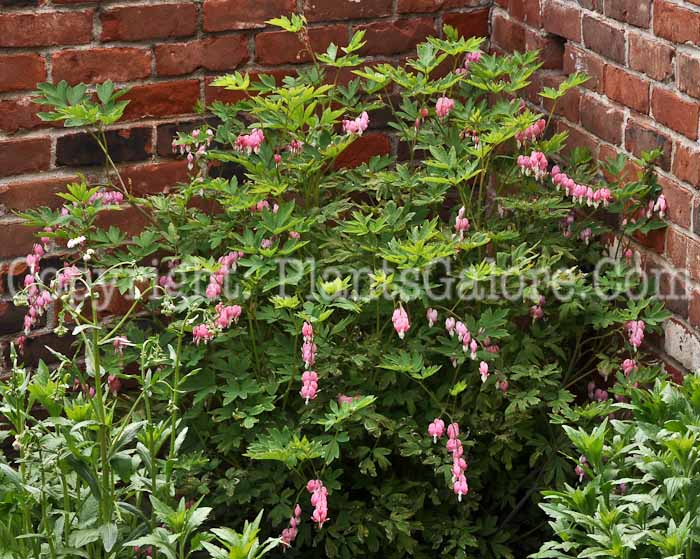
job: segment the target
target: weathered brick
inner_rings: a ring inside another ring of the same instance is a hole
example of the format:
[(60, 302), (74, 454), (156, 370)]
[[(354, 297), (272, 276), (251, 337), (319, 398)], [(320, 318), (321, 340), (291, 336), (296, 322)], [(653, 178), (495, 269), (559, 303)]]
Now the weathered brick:
[(363, 48), (361, 53), (367, 55), (390, 55), (402, 53), (415, 49), (416, 45), (435, 33), (434, 19), (430, 18), (414, 18), (389, 21), (378, 21), (358, 26), (356, 30), (364, 30), (366, 44)]
[(165, 82), (140, 86), (133, 86), (123, 99), (129, 101), (124, 113), (124, 120), (132, 120), (153, 117), (161, 117), (193, 113), (196, 102), (199, 100), (200, 90), (198, 79), (173, 82)]
[(138, 48), (96, 48), (88, 50), (70, 50), (58, 52), (52, 56), (54, 81), (65, 80), (73, 84), (82, 82), (96, 83), (111, 80), (117, 82), (124, 82), (149, 77), (151, 73), (151, 54), (149, 50)]
[(158, 163), (150, 163), (125, 167), (120, 170), (120, 174), (131, 192), (137, 195), (141, 196), (158, 193), (166, 192), (179, 183), (188, 182), (188, 177), (187, 162), (183, 160)]
[(76, 175), (59, 177), (26, 181), (20, 179), (16, 182), (0, 185), (0, 202), (6, 209), (21, 211), (44, 206), (50, 207), (54, 209), (59, 207), (65, 202), (55, 194), (65, 191), (66, 184), (77, 182), (81, 179)]
[(564, 48), (565, 42), (559, 37), (554, 35), (542, 33), (528, 28), (526, 31), (526, 51), (536, 50), (540, 51), (540, 60), (543, 69), (556, 69), (560, 70), (563, 66)]
[(641, 113), (647, 114), (649, 110), (649, 83), (626, 71), (612, 65), (607, 65), (605, 71), (605, 92), (608, 97)]
[(26, 256), (35, 242), (35, 236), (36, 230), (31, 228), (22, 226), (21, 223), (16, 222), (11, 225), (4, 223), (0, 228), (0, 260)]
[(416, 13), (432, 13), (444, 9), (459, 8), (474, 7), (484, 4), (479, 0), (398, 0), (397, 12), (401, 14), (407, 13), (411, 14)]
[(578, 6), (556, 0), (547, 0), (542, 7), (543, 11), (542, 16), (545, 30), (549, 32), (575, 42), (581, 42), (581, 11)]
[(606, 16), (640, 27), (649, 27), (651, 14), (651, 0), (613, 0), (605, 3), (605, 8), (604, 12)]
[(615, 145), (620, 145), (622, 141), (622, 125), (624, 118), (624, 114), (622, 110), (606, 102), (587, 95), (582, 98), (581, 105), (581, 122), (584, 128), (600, 138)]
[(666, 243), (666, 254), (670, 262), (677, 268), (682, 269), (686, 269), (688, 257), (688, 249), (690, 238), (674, 228), (670, 227), (668, 231)]
[(468, 12), (458, 13), (448, 13), (443, 16), (443, 23), (454, 27), (462, 37), (487, 37), (489, 33), (489, 21), (490, 9), (482, 9)]
[[(302, 40), (297, 35), (284, 31), (259, 32), (255, 38), (256, 59), (258, 63), (266, 65), (275, 65), (307, 62), (311, 60), (311, 56)], [(340, 44), (346, 44), (348, 35), (346, 26), (339, 25), (309, 29), (309, 37), (311, 44), (315, 51), (325, 51), (329, 43)]]
[(5, 335), (21, 331), (23, 328), (23, 322), (26, 312), (26, 308), (21, 308), (17, 307), (12, 303), (8, 301), (0, 301), (0, 335)]
[(58, 45), (72, 45), (88, 43), (92, 38), (93, 13), (92, 9), (83, 11), (61, 12), (40, 12), (30, 13), (24, 12), (0, 14), (0, 47), (32, 47)]
[(498, 13), (494, 13), (492, 20), (492, 34), (491, 38), (494, 43), (509, 52), (525, 50), (526, 37), (525, 36), (526, 31), (524, 26), (517, 21), (504, 17)]
[(570, 74), (576, 72), (582, 72), (589, 78), (583, 86), (596, 92), (600, 93), (604, 93), (604, 86), (605, 62), (596, 55), (589, 52), (570, 43), (566, 43), (564, 53), (563, 68), (565, 73)]
[(44, 58), (36, 54), (12, 54), (5, 56), (0, 56), (0, 92), (4, 92), (26, 90), (34, 89), (38, 83), (46, 80), (46, 71)]
[(385, 134), (375, 132), (366, 134), (358, 138), (347, 148), (338, 157), (335, 162), (335, 168), (352, 168), (368, 161), (371, 157), (390, 153), (391, 147), (389, 139)]
[(565, 121), (559, 120), (557, 123), (557, 132), (560, 133), (565, 132), (568, 136), (568, 140), (563, 152), (566, 155), (570, 155), (572, 150), (576, 147), (588, 149), (595, 159), (596, 158), (600, 145), (600, 141), (591, 134), (578, 128), (572, 126)]
[(205, 0), (203, 6), (203, 28), (205, 32), (263, 27), (266, 20), (295, 11), (296, 0)]
[(648, 39), (644, 36), (638, 33), (630, 33), (629, 38), (629, 63), (631, 68), (646, 74), (650, 77), (659, 81), (664, 81), (673, 75), (673, 57), (675, 49), (655, 39)]
[(32, 97), (21, 97), (12, 99), (0, 100), (0, 131), (10, 134), (13, 134), (20, 130), (28, 130), (42, 126), (43, 122), (38, 118), (37, 114), (46, 108), (32, 102)]
[(691, 326), (697, 329), (700, 328), (700, 290), (695, 289), (691, 291), (689, 297), (689, 314), (688, 318)]
[(685, 8), (678, 4), (670, 2), (666, 0), (654, 0), (654, 19), (653, 26), (654, 34), (660, 37), (679, 43), (691, 42), (696, 43), (700, 42), (700, 13)]
[(47, 138), (23, 139), (0, 141), (0, 176), (9, 176), (46, 170), (50, 167), (50, 140)]
[(635, 118), (630, 118), (627, 123), (625, 131), (625, 145), (626, 149), (637, 157), (641, 157), (642, 152), (657, 149), (661, 149), (662, 155), (658, 163), (660, 167), (665, 170), (669, 170), (671, 165), (672, 141), (667, 135), (659, 131), (652, 121)]
[(157, 75), (170, 76), (188, 74), (200, 68), (212, 71), (233, 70), (248, 60), (248, 41), (245, 35), (235, 35), (210, 37), (185, 43), (168, 43), (155, 46), (156, 68)]
[(605, 57), (624, 65), (625, 61), (626, 37), (624, 29), (619, 28), (607, 22), (586, 15), (583, 19), (583, 38), (585, 46)]
[(651, 104), (653, 117), (663, 124), (674, 130), (683, 134), (691, 139), (697, 139), (698, 133), (698, 121), (700, 117), (700, 102), (691, 102), (668, 90), (658, 87), (653, 87), (652, 100)]
[(304, 13), (310, 22), (352, 19), (362, 19), (387, 16), (391, 14), (393, 4), (392, 0), (377, 0), (356, 2), (352, 0), (303, 0), (303, 7)]
[(680, 90), (694, 97), (700, 98), (700, 57), (696, 56), (692, 56), (686, 53), (679, 53), (677, 57), (677, 66), (678, 86)]
[(700, 149), (696, 146), (689, 146), (679, 141), (676, 145), (673, 164), (673, 174), (678, 178), (696, 187), (700, 188)]
[[(569, 122), (576, 123), (580, 122), (580, 107), (581, 93), (579, 89), (573, 89), (568, 91), (564, 97), (558, 100), (556, 105), (551, 101), (546, 99), (542, 99), (544, 108), (548, 111), (554, 110), (556, 114), (560, 115), (567, 119)], [(565, 78), (561, 73), (555, 75), (545, 75), (542, 79), (542, 87), (551, 87), (556, 89)], [(538, 91), (542, 91), (540, 87)]]
[(700, 241), (693, 238), (688, 238), (688, 254), (687, 267), (690, 277), (695, 281), (700, 280)]
[(661, 270), (658, 272), (659, 278), (659, 299), (663, 302), (665, 307), (673, 313), (683, 318), (688, 318), (689, 308), (689, 293), (685, 282), (680, 279), (675, 271), (671, 270)]
[(540, 27), (542, 22), (541, 13), (541, 0), (510, 0), (508, 4), (508, 11), (511, 16), (533, 27)]
[(679, 184), (678, 182), (663, 177), (659, 177), (659, 184), (662, 188), (663, 192), (668, 204), (668, 217), (672, 223), (690, 230), (691, 222), (691, 216), (693, 205), (693, 193)]
[(39, 0), (0, 0), (0, 6), (13, 7), (36, 6), (39, 4)]
[(192, 35), (196, 32), (197, 22), (197, 11), (195, 3), (184, 3), (176, 4), (161, 4), (107, 8), (100, 15), (102, 28), (101, 41), (137, 41), (146, 39), (188, 36)]
[[(151, 129), (146, 127), (107, 131), (107, 143), (111, 158), (117, 163), (125, 162), (142, 161), (148, 158), (152, 152), (152, 136)], [(104, 165), (104, 157), (97, 143), (86, 133), (77, 133), (60, 137), (57, 141), (56, 154), (56, 165), (63, 166)]]

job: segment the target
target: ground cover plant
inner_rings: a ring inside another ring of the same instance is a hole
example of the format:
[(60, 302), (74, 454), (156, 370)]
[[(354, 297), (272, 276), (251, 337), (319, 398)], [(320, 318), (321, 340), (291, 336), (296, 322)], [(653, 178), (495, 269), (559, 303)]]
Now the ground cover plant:
[[(658, 330), (667, 313), (645, 289), (626, 239), (662, 227), (666, 204), (652, 172), (653, 153), (644, 156), (637, 178), (623, 178), (624, 159), (598, 162), (578, 150), (564, 163), (565, 135), (553, 133), (547, 116), (534, 113), (516, 97), (539, 66), (536, 53), (494, 56), (481, 51), (481, 39), (465, 39), (446, 26), (441, 38), (429, 38), (405, 66), (367, 65), (359, 54), (364, 36), (313, 55), (313, 64), (282, 81), (237, 73), (216, 79), (214, 85), (239, 92), (240, 102), (207, 107), (216, 120), (177, 137), (172, 148), (187, 159), (192, 179), (159, 196), (135, 197), (110, 158), (105, 130), (119, 120), (126, 103), (110, 82), (96, 87), (42, 84), (43, 118), (87, 129), (105, 153), (106, 185), (70, 184), (60, 210), (39, 209), (22, 215), (40, 231), (17, 302), (27, 305), (26, 336), (55, 307), (59, 334), (72, 337), (74, 353), (54, 353), (57, 364), (30, 371), (22, 365), (23, 337), (12, 350), (13, 370), (0, 389), (5, 443), (0, 482), (0, 554), (4, 557), (319, 557), (522, 557), (537, 550), (549, 533), (538, 493), (576, 478), (568, 457), (573, 451), (562, 422), (592, 419), (612, 407), (611, 387), (618, 383), (650, 383), (659, 371), (643, 354), (644, 335)], [(392, 132), (399, 156), (381, 155), (353, 167), (345, 157), (383, 122)], [(100, 224), (105, 213), (128, 210), (144, 223), (136, 236)], [(577, 74), (541, 94), (554, 104), (586, 78)], [(302, 16), (271, 21), (308, 41)], [(124, 298), (128, 304), (116, 317), (103, 312), (108, 303)], [(41, 267), (55, 253), (65, 262), (57, 272)]]

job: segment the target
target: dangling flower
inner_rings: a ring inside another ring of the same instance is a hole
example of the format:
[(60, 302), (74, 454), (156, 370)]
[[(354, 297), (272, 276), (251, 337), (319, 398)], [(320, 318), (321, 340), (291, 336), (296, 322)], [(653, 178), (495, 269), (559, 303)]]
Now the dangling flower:
[(229, 328), (232, 322), (237, 323), (242, 313), (242, 309), (239, 305), (225, 306), (220, 303), (216, 306), (217, 316), (214, 323), (220, 328), (223, 329)]
[(478, 345), (475, 339), (473, 337), (470, 343), (470, 356), (471, 360), (476, 360), (477, 356)]
[(209, 329), (205, 324), (201, 324), (193, 327), (193, 336), (195, 345), (199, 345), (201, 341), (206, 344), (212, 339), (213, 339), (213, 335)]
[(460, 240), (464, 240), (464, 233), (468, 231), (470, 227), (470, 223), (468, 219), (464, 216), (465, 212), (465, 208), (462, 206), (459, 210), (456, 218), (455, 219), (455, 230), (459, 236)]
[(315, 360), (316, 356), (317, 348), (316, 344), (311, 341), (305, 341), (302, 346), (302, 350), (301, 351), (302, 355), (302, 359), (307, 369), (315, 364)]
[(114, 397), (120, 392), (122, 385), (121, 380), (117, 376), (113, 375), (109, 375), (107, 381), (109, 391)]
[(86, 240), (86, 236), (81, 236), (71, 239), (67, 242), (67, 248), (71, 249), (83, 244)]
[(438, 311), (432, 308), (428, 308), (426, 312), (426, 317), (428, 321), (429, 325), (429, 327), (433, 327), (436, 322), (437, 322), (438, 318)]
[(443, 119), (448, 116), (453, 109), (455, 105), (455, 101), (445, 96), (438, 98), (436, 105), (436, 113), (439, 118)]
[(636, 370), (638, 366), (636, 361), (632, 359), (625, 359), (622, 364), (622, 369), (625, 376), (629, 377), (632, 372)]
[(628, 333), (630, 343), (633, 347), (635, 351), (640, 347), (643, 341), (644, 337), (645, 323), (641, 320), (636, 321), (632, 320), (627, 322), (626, 326)]
[(295, 539), (298, 533), (298, 526), (301, 521), (301, 508), (299, 504), (296, 504), (294, 509), (293, 514), (289, 522), (289, 527), (283, 530), (280, 538), (283, 544), (289, 547)]
[(490, 375), (489, 373), (489, 369), (488, 365), (485, 361), (481, 361), (480, 363), (479, 370), (482, 382), (482, 383), (486, 382), (486, 381)]
[(306, 404), (311, 400), (315, 399), (317, 395), (318, 385), (318, 376), (316, 372), (312, 371), (305, 371), (302, 375), (302, 386), (300, 393)]
[(656, 201), (653, 208), (653, 211), (658, 212), (660, 217), (664, 219), (667, 208), (667, 203), (664, 194), (661, 194)]
[(307, 484), (307, 491), (312, 494), (310, 500), (313, 507), (314, 505), (314, 511), (311, 518), (314, 522), (318, 524), (318, 529), (322, 528), (324, 523), (328, 520), (327, 488), (323, 484), (321, 480), (310, 480)]
[(458, 502), (461, 502), (463, 496), (467, 495), (469, 490), (466, 478), (463, 474), (454, 482), (453, 489), (454, 493), (458, 496)]
[(395, 329), (401, 340), (405, 338), (405, 333), (410, 329), (410, 324), (408, 316), (405, 310), (400, 306), (393, 311), (392, 321)]
[(305, 321), (302, 327), (302, 333), (304, 341), (313, 341), (314, 336), (314, 332), (313, 327), (311, 323)]
[(429, 424), (428, 428), (428, 432), (431, 437), (433, 437), (433, 442), (437, 443), (438, 438), (440, 438), (444, 435), (445, 429), (445, 425), (443, 420), (436, 418), (433, 422)]
[(342, 120), (343, 128), (346, 134), (355, 134), (361, 136), (368, 127), (369, 123), (369, 118), (368, 114), (365, 110), (360, 116), (353, 120)]
[(129, 342), (128, 338), (122, 336), (118, 336), (113, 339), (113, 346), (116, 352), (121, 355), (123, 353), (123, 349), (127, 346)]
[(579, 483), (581, 483), (582, 482), (585, 475), (585, 471), (583, 467), (587, 465), (587, 460), (585, 456), (581, 455), (579, 458), (579, 462), (575, 469), (575, 472), (579, 479)]
[(451, 337), (454, 336), (456, 325), (456, 320), (452, 317), (448, 317), (445, 321), (445, 327), (448, 333)]
[(262, 144), (265, 138), (264, 133), (259, 129), (253, 129), (251, 134), (247, 135), (242, 134), (237, 137), (234, 147), (238, 151), (244, 151), (248, 154), (255, 153), (259, 153)]

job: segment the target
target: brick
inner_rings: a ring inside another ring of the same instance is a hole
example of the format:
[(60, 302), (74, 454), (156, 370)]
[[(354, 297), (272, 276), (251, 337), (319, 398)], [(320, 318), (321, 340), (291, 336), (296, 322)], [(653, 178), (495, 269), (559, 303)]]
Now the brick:
[(693, 205), (692, 224), (692, 230), (695, 235), (700, 235), (700, 198), (696, 198)]
[(678, 86), (680, 90), (696, 98), (700, 98), (700, 57), (694, 56), (684, 53), (679, 53), (677, 60), (677, 68)]
[(9, 176), (46, 170), (50, 167), (50, 140), (47, 138), (32, 138), (30, 139), (24, 139), (0, 141), (0, 176)]
[(445, 9), (473, 7), (482, 5), (481, 0), (398, 0), (397, 12), (401, 14), (407, 13), (411, 14), (416, 13), (433, 13)]
[(640, 27), (648, 28), (650, 24), (652, 0), (614, 0), (605, 3), (605, 8), (604, 12), (606, 16)]
[(353, 1), (354, 0), (302, 0), (303, 11), (310, 22), (354, 19), (363, 19), (387, 16), (391, 15), (393, 2), (392, 0)]
[(92, 41), (93, 10), (62, 12), (11, 13), (0, 15), (0, 47), (30, 47), (85, 44)]
[(538, 28), (540, 27), (542, 21), (540, 0), (510, 0), (508, 4), (508, 11), (511, 16), (531, 26)]
[(0, 0), (0, 6), (11, 7), (37, 6), (39, 4), (39, 0)]
[(696, 43), (700, 42), (700, 13), (689, 10), (677, 4), (664, 0), (654, 0), (654, 19), (653, 26), (654, 34), (661, 37), (677, 43), (682, 43), (691, 42)]
[(693, 205), (693, 194), (688, 190), (675, 181), (667, 179), (664, 177), (659, 177), (659, 183), (663, 190), (663, 193), (668, 203), (668, 217), (671, 222), (684, 228), (690, 229), (691, 223), (691, 216)]
[(0, 301), (0, 335), (5, 335), (21, 331), (23, 328), (23, 320), (27, 310), (26, 308), (19, 308), (9, 301)]
[(60, 337), (54, 334), (48, 334), (38, 335), (34, 334), (26, 339), (23, 355), (24, 366), (34, 368), (42, 360), (46, 363), (55, 363), (57, 359), (56, 355), (47, 349), (50, 347), (55, 351), (70, 356), (75, 349), (72, 345), (74, 341), (73, 336), (66, 336)]
[(368, 133), (358, 138), (338, 156), (335, 162), (335, 168), (352, 168), (368, 161), (371, 157), (390, 153), (391, 149), (389, 139), (385, 134), (379, 133)]
[(165, 192), (179, 183), (188, 182), (188, 177), (187, 162), (184, 160), (170, 161), (160, 163), (150, 163), (120, 168), (121, 175), (131, 192), (139, 196)]
[(489, 33), (489, 17), (490, 13), (489, 9), (484, 9), (467, 12), (459, 13), (448, 13), (443, 16), (443, 23), (455, 27), (460, 36), (468, 38), (471, 37), (488, 37)]
[[(627, 158), (620, 174), (616, 175), (611, 174), (605, 169), (602, 170), (603, 175), (608, 182), (613, 182), (628, 183), (637, 180), (642, 170), (641, 166), (632, 159)], [(618, 149), (608, 145), (602, 144), (599, 149), (598, 160), (603, 161), (615, 160), (622, 152)]]
[(700, 103), (689, 101), (670, 91), (657, 87), (653, 87), (651, 107), (654, 118), (661, 123), (691, 139), (697, 139), (698, 133), (698, 120), (700, 117)]
[(679, 142), (676, 147), (673, 164), (673, 174), (679, 179), (688, 183), (697, 188), (700, 188), (700, 150), (695, 146), (688, 146)]
[(378, 21), (358, 26), (356, 30), (364, 30), (366, 43), (361, 52), (364, 55), (392, 55), (414, 50), (417, 44), (423, 41), (429, 36), (435, 34), (434, 20), (430, 18), (415, 18), (409, 19), (386, 21)]
[(83, 82), (90, 83), (96, 83), (111, 80), (117, 82), (124, 82), (149, 77), (151, 73), (151, 52), (145, 49), (126, 47), (118, 48), (96, 48), (88, 50), (72, 50), (57, 52), (52, 56), (54, 81), (65, 80), (72, 84)]
[(163, 38), (189, 36), (196, 32), (197, 24), (197, 10), (194, 3), (181, 3), (179, 4), (160, 4), (140, 6), (130, 6), (105, 9), (100, 16), (102, 28), (101, 41), (136, 41), (154, 38)]
[(578, 4), (583, 8), (601, 13), (603, 12), (603, 0), (577, 0)]
[(295, 11), (296, 0), (205, 0), (203, 6), (203, 31), (208, 32), (263, 27), (266, 20), (290, 13)]
[(12, 182), (8, 184), (0, 185), (0, 204), (10, 210), (22, 211), (38, 207), (46, 206), (55, 209), (61, 206), (65, 202), (55, 194), (65, 191), (65, 186), (70, 183), (78, 182), (80, 178), (76, 175), (63, 176), (65, 177), (48, 178), (26, 181)]
[(623, 65), (625, 64), (625, 46), (626, 42), (625, 31), (608, 23), (586, 15), (583, 20), (583, 39), (585, 46), (603, 56)]
[(566, 74), (570, 74), (576, 72), (583, 72), (589, 79), (581, 86), (599, 93), (604, 93), (604, 77), (606, 65), (602, 59), (591, 53), (570, 43), (566, 43), (564, 48), (563, 69)]
[(169, 76), (189, 74), (200, 68), (215, 72), (234, 69), (247, 61), (249, 57), (247, 36), (242, 35), (231, 35), (211, 37), (185, 43), (168, 43), (155, 46), (156, 68), (157, 74), (161, 76)]
[[(256, 59), (259, 64), (269, 65), (291, 64), (311, 61), (311, 57), (305, 45), (298, 35), (281, 30), (258, 33), (255, 38)], [(346, 26), (340, 25), (309, 29), (309, 38), (314, 51), (325, 51), (329, 43), (346, 44), (348, 35)]]
[(107, 228), (114, 226), (118, 228), (127, 235), (137, 235), (142, 232), (146, 222), (144, 215), (133, 207), (129, 206), (120, 210), (100, 212), (96, 220), (96, 226), (100, 228)]
[(542, 16), (544, 27), (546, 31), (575, 42), (581, 42), (581, 11), (577, 6), (554, 0), (549, 0), (542, 6)]
[(689, 315), (688, 319), (691, 326), (697, 329), (700, 328), (700, 290), (691, 290), (689, 297)]
[(20, 97), (0, 100), (0, 131), (10, 134), (13, 134), (20, 130), (29, 130), (41, 127), (64, 127), (62, 122), (53, 123), (42, 121), (37, 115), (38, 112), (46, 111), (48, 107), (40, 105), (34, 103), (32, 97)]
[(516, 21), (503, 17), (500, 13), (495, 13), (492, 20), (492, 41), (497, 45), (510, 52), (517, 51), (524, 51), (526, 41), (525, 32), (525, 27)]
[[(107, 131), (107, 143), (111, 157), (117, 163), (125, 162), (142, 161), (148, 158), (152, 152), (152, 138), (151, 129), (146, 127)], [(77, 133), (60, 137), (57, 141), (56, 154), (56, 165), (63, 166), (104, 165), (104, 157), (101, 150), (95, 141), (86, 133)]]
[(46, 71), (44, 58), (36, 54), (11, 54), (13, 55), (0, 56), (0, 92), (4, 92), (26, 90), (34, 89), (38, 83), (46, 80)]
[(695, 281), (700, 280), (700, 241), (692, 238), (688, 238), (688, 256), (687, 267), (690, 277)]
[(584, 128), (591, 132), (598, 137), (615, 145), (620, 145), (622, 142), (622, 125), (624, 118), (623, 111), (604, 101), (599, 100), (590, 96), (583, 96), (581, 103), (581, 122)]
[(528, 28), (526, 32), (525, 50), (529, 51), (536, 50), (540, 51), (540, 60), (543, 69), (555, 69), (559, 70), (563, 67), (564, 47), (565, 42), (559, 36), (544, 34)]
[(122, 99), (129, 101), (124, 113), (124, 120), (130, 120), (141, 119), (151, 117), (162, 117), (192, 113), (199, 98), (200, 90), (198, 80), (185, 80), (187, 81), (167, 82), (132, 87)]
[(15, 223), (11, 225), (4, 223), (0, 229), (0, 260), (8, 259), (18, 257), (23, 257), (28, 253), (35, 242), (35, 236), (36, 230), (22, 225), (21, 223)]
[(626, 71), (617, 67), (611, 65), (607, 65), (605, 71), (605, 92), (608, 97), (643, 114), (647, 114), (649, 110), (649, 83)]
[(688, 257), (688, 249), (690, 238), (683, 234), (678, 232), (675, 228), (668, 228), (666, 254), (670, 262), (677, 268), (682, 269), (686, 269)]
[(653, 122), (632, 117), (628, 120), (625, 131), (625, 146), (628, 151), (638, 157), (641, 157), (642, 152), (657, 149), (661, 149), (662, 155), (658, 163), (660, 167), (667, 171), (671, 168), (672, 140), (665, 134), (657, 130)]
[(686, 284), (680, 279), (675, 271), (671, 270), (664, 270), (659, 272), (658, 288), (659, 286), (659, 299), (663, 302), (665, 307), (673, 313), (683, 318), (688, 318), (689, 310), (689, 293)]
[(563, 151), (564, 155), (570, 155), (572, 150), (576, 147), (585, 148), (595, 157), (599, 149), (600, 141), (592, 135), (587, 132), (574, 127), (565, 121), (559, 120), (556, 125), (557, 127), (557, 133), (565, 132), (568, 136), (568, 141)]
[(206, 120), (199, 120), (180, 122), (171, 122), (158, 125), (157, 129), (156, 154), (161, 157), (171, 158), (175, 156), (172, 150), (172, 142), (177, 136), (177, 132), (190, 133), (195, 129), (201, 127), (206, 121), (212, 128), (216, 126), (215, 119), (211, 118)]
[(663, 81), (671, 77), (673, 73), (673, 66), (672, 62), (675, 49), (659, 41), (653, 39), (649, 40), (640, 34), (636, 33), (630, 33), (629, 38), (629, 63), (631, 68), (643, 73), (656, 80)]

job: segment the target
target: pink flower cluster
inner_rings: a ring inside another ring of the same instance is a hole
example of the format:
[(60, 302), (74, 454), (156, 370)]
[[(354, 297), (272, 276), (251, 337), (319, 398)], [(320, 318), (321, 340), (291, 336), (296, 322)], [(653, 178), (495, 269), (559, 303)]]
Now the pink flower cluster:
[(312, 324), (305, 321), (302, 328), (303, 341), (304, 340), (301, 351), (303, 362), (304, 360), (305, 368), (307, 369), (315, 364), (317, 350), (317, 346), (314, 342), (314, 332)]
[(238, 152), (245, 152), (248, 154), (255, 153), (259, 153), (262, 144), (265, 138), (264, 133), (259, 129), (253, 129), (250, 134), (242, 134), (237, 137), (234, 147)]
[(99, 201), (105, 205), (118, 205), (122, 203), (124, 198), (123, 193), (116, 191), (99, 191), (91, 196), (88, 203), (93, 203)]
[(548, 162), (544, 153), (537, 151), (533, 151), (530, 156), (521, 155), (517, 159), (517, 163), (524, 175), (527, 176), (533, 175), (536, 180), (541, 181), (547, 174)]
[(328, 519), (328, 510), (327, 497), (328, 493), (327, 488), (323, 485), (322, 481), (317, 479), (318, 480), (309, 480), (306, 487), (308, 492), (311, 494), (310, 502), (314, 509), (311, 519), (318, 524), (319, 529), (323, 527), (323, 525)]
[(516, 134), (515, 137), (518, 147), (519, 147), (529, 141), (533, 141), (537, 139), (544, 131), (546, 127), (546, 122), (544, 119), (540, 119), (524, 131)]
[(400, 339), (404, 339), (406, 333), (410, 328), (410, 324), (408, 316), (406, 312), (403, 307), (399, 307), (394, 310), (392, 317), (392, 322), (396, 331), (400, 338)]
[(651, 200), (649, 202), (647, 212), (647, 218), (651, 218), (654, 213), (658, 212), (660, 217), (660, 218), (664, 218), (668, 207), (667, 202), (665, 197), (662, 193), (655, 202)]
[(530, 316), (534, 319), (532, 320), (537, 320), (541, 319), (544, 315), (544, 311), (543, 311), (542, 307), (545, 303), (545, 299), (544, 296), (541, 296), (538, 304), (534, 305), (530, 308)]
[(629, 377), (632, 372), (637, 370), (638, 366), (636, 361), (632, 359), (625, 359), (622, 364), (622, 369), (625, 376)]
[(269, 210), (276, 214), (279, 210), (279, 207), (277, 203), (270, 204), (267, 200), (260, 200), (254, 205), (250, 207), (250, 211), (253, 213), (257, 212), (261, 212), (265, 210)]
[(193, 327), (193, 338), (195, 345), (199, 345), (201, 343), (208, 343), (214, 336), (213, 332), (209, 328), (206, 324), (201, 324)]
[(579, 203), (583, 203), (584, 198), (588, 206), (592, 206), (597, 207), (602, 203), (606, 208), (613, 199), (612, 194), (608, 188), (602, 188), (595, 190), (584, 185), (577, 184), (567, 175), (561, 171), (559, 167), (555, 166), (552, 170), (552, 180), (557, 189), (563, 188), (565, 193)]
[(446, 118), (454, 108), (455, 104), (454, 100), (445, 96), (442, 96), (437, 100), (436, 105), (436, 113), (439, 118), (442, 119)]
[(287, 146), (288, 151), (294, 155), (298, 155), (299, 154), (303, 151), (304, 144), (301, 140), (293, 139)]
[(579, 462), (575, 469), (575, 472), (579, 479), (580, 484), (585, 476), (585, 472), (584, 467), (588, 464), (587, 460), (585, 456), (581, 455), (579, 458)]
[(463, 322), (457, 321), (452, 317), (448, 317), (445, 322), (445, 327), (448, 333), (452, 337), (456, 332), (459, 342), (461, 342), (465, 353), (469, 350), (471, 359), (475, 360), (477, 356), (478, 344), (475, 338), (473, 338), (469, 330)]
[(217, 315), (215, 322), (216, 326), (222, 329), (222, 330), (230, 327), (231, 323), (237, 323), (242, 313), (242, 309), (239, 305), (225, 306), (219, 302), (216, 307)]
[(206, 138), (199, 140), (200, 130), (196, 129), (190, 134), (194, 140), (194, 145), (187, 143), (181, 143), (177, 140), (173, 140), (172, 145), (173, 154), (178, 150), (178, 145), (181, 156), (187, 153), (188, 169), (192, 171), (195, 161), (199, 161), (206, 153), (207, 149), (211, 144), (214, 134), (211, 129), (206, 129)]
[(300, 392), (300, 394), (308, 406), (309, 401), (316, 398), (318, 389), (318, 376), (316, 372), (312, 371), (305, 371), (302, 375), (302, 386)]
[[(459, 423), (451, 423), (447, 428), (448, 440), (446, 446), (447, 450), (452, 454), (453, 461), (452, 472), (453, 491), (458, 496), (458, 500), (461, 502), (463, 496), (468, 493), (468, 486), (465, 474), (467, 467), (467, 463), (463, 457), (464, 451), (463, 446), (459, 437)], [(442, 419), (436, 418), (428, 425), (428, 433), (433, 439), (434, 444), (445, 434), (445, 425)]]
[(295, 505), (293, 516), (290, 519), (289, 523), (289, 527), (283, 530), (280, 538), (283, 544), (289, 547), (295, 539), (298, 533), (298, 526), (301, 521), (301, 508), (299, 504)]
[(343, 129), (346, 134), (355, 134), (361, 136), (368, 127), (369, 123), (369, 117), (367, 112), (363, 111), (360, 116), (352, 120), (342, 120)]
[(36, 282), (40, 268), (40, 262), (45, 253), (44, 248), (38, 243), (33, 245), (32, 252), (26, 256), (26, 263), (29, 269), (30, 273), (26, 275), (24, 279), (24, 285), (27, 290), (29, 308), (27, 313), (24, 318), (24, 329), (25, 335), (29, 334), (31, 328), (35, 326), (39, 319), (46, 311), (52, 301), (50, 293), (46, 290), (41, 290)]
[(587, 391), (589, 399), (596, 401), (601, 402), (605, 401), (609, 399), (609, 395), (606, 389), (597, 388), (594, 381), (590, 381), (587, 386)]
[(635, 351), (640, 347), (643, 341), (644, 337), (645, 323), (641, 320), (635, 321), (634, 320), (626, 322), (626, 327), (629, 338), (629, 342), (633, 347)]
[(483, 383), (485, 383), (489, 376), (490, 376), (488, 364), (484, 361), (480, 361), (479, 371), (482, 382)]
[(478, 63), (482, 57), (482, 53), (479, 51), (471, 52), (466, 54), (464, 63), (463, 67), (456, 70), (456, 73), (460, 75), (467, 73), (469, 68), (472, 63)]
[(463, 205), (459, 210), (457, 215), (455, 219), (455, 230), (459, 236), (460, 240), (464, 240), (464, 235), (470, 228), (470, 223), (468, 218), (464, 217), (466, 211)]
[(208, 299), (212, 300), (217, 299), (220, 295), (226, 278), (229, 274), (231, 270), (235, 270), (236, 266), (237, 260), (243, 257), (243, 253), (234, 251), (227, 254), (219, 258), (218, 262), (219, 266), (216, 272), (211, 275), (205, 292)]

